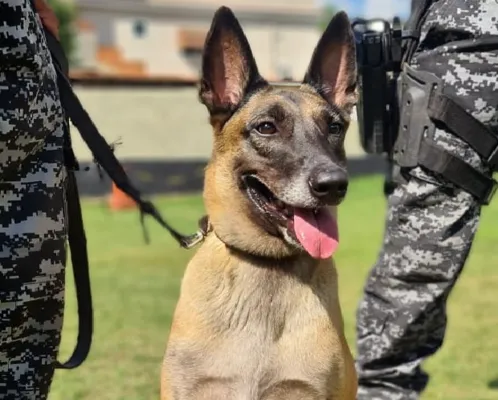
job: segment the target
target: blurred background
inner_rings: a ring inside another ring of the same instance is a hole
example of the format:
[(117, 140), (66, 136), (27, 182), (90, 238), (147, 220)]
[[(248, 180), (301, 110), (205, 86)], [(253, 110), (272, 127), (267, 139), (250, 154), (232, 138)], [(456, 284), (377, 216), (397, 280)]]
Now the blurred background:
[[(115, 151), (135, 184), (157, 202), (165, 217), (184, 233), (194, 232), (203, 213), (202, 197), (203, 169), (210, 156), (212, 141), (207, 112), (197, 99), (196, 85), (199, 75), (202, 46), (215, 9), (222, 5), (231, 6), (244, 28), (262, 75), (276, 84), (288, 84), (302, 79), (314, 48), (325, 26), (336, 11), (345, 9), (351, 17), (408, 18), (410, 7), (409, 0), (224, 0), (49, 0), (61, 22), (61, 39), (70, 59), (72, 80), (77, 95), (108, 142), (118, 144)], [(111, 206), (117, 196), (107, 178), (100, 179), (89, 151), (74, 127), (72, 133), (74, 149), (82, 168), (77, 174), (82, 195), (91, 266), (95, 316), (95, 335), (89, 360), (75, 371), (57, 371), (50, 399), (144, 400), (158, 399), (160, 366), (184, 268), (193, 251), (181, 250), (171, 238), (152, 221), (147, 223), (153, 241), (147, 247), (143, 242), (138, 213), (132, 208)], [(487, 207), (467, 268), (449, 303), (449, 328), (444, 348), (425, 365), (433, 377), (424, 399), (467, 400), (498, 399), (498, 344), (495, 288), (498, 284), (498, 257), (495, 252), (498, 234), (491, 221), (498, 219), (498, 205)], [(356, 125), (354, 120), (345, 142), (352, 182), (348, 198), (340, 210), (341, 244), (337, 257), (340, 276), (340, 294), (348, 338), (353, 351), (355, 312), (364, 282), (381, 246), (386, 203), (383, 194), (384, 159), (364, 154), (361, 148)], [(67, 306), (60, 359), (66, 358), (73, 347), (77, 331), (75, 296), (71, 273), (67, 275)]]
[[(223, 4), (230, 6), (241, 22), (251, 45), (260, 71), (265, 78), (273, 82), (299, 82), (303, 77), (314, 48), (322, 31), (337, 10), (346, 10), (351, 17), (381, 17), (391, 19), (395, 14), (406, 19), (410, 7), (409, 0), (380, 1), (376, 0), (343, 0), (331, 2), (318, 2), (314, 0), (228, 0), (223, 3), (216, 0), (52, 0), (62, 17), (63, 42), (71, 60), (71, 74), (77, 93), (102, 133), (109, 142), (121, 142), (116, 153), (127, 166), (131, 176), (148, 193), (182, 192), (201, 189), (202, 183), (202, 168), (211, 153), (211, 138), (206, 109), (197, 101), (196, 83), (199, 77), (202, 47), (215, 9)], [(354, 122), (347, 139), (347, 149), (352, 174), (378, 172), (383, 169), (383, 162), (375, 157), (369, 157), (368, 163), (360, 145), (356, 124)], [(102, 195), (109, 187), (109, 182), (99, 182), (96, 172), (78, 173), (82, 194)], [(91, 165), (91, 154), (78, 135), (74, 135), (75, 152), (80, 162)]]

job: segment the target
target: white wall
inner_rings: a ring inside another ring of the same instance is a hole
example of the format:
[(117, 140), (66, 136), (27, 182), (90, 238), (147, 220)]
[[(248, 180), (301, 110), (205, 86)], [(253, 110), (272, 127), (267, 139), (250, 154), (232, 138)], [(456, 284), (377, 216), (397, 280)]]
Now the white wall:
[(295, 80), (301, 81), (304, 77), (306, 71), (310, 62), (313, 51), (318, 42), (321, 33), (316, 29), (293, 27), (281, 27), (279, 31), (278, 53), (279, 55), (278, 63), (286, 69), (290, 69), (292, 76)]
[[(212, 132), (208, 122), (208, 113), (205, 107), (199, 102), (196, 88), (125, 88), (111, 87), (105, 88), (77, 86), (75, 92), (100, 131), (109, 143), (119, 141), (123, 144), (117, 147), (116, 154), (120, 159), (183, 159), (209, 159), (212, 147)], [(361, 147), (356, 123), (353, 122), (346, 136), (345, 143), (347, 156), (351, 158), (365, 156)], [(93, 158), (86, 145), (77, 132), (73, 130), (72, 141), (76, 155), (80, 161), (89, 161)]]
[(101, 12), (84, 11), (80, 11), (79, 18), (90, 21), (95, 27), (98, 36), (99, 44), (105, 46), (113, 46), (116, 40), (112, 22), (113, 18), (113, 14), (109, 13)]
[(98, 38), (96, 33), (92, 31), (84, 31), (79, 34), (76, 38), (75, 54), (77, 65), (78, 67), (87, 68), (95, 68), (97, 65), (96, 57), (96, 53), (98, 48)]

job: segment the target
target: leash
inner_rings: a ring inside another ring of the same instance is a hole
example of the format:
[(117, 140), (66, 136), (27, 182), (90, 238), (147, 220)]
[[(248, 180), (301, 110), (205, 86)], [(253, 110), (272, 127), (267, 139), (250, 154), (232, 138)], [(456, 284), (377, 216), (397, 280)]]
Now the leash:
[(68, 176), (67, 195), (68, 240), (70, 249), (77, 298), (78, 316), (78, 334), (76, 347), (67, 361), (63, 363), (56, 361), (56, 369), (73, 369), (81, 365), (87, 357), (91, 347), (93, 332), (93, 313), (87, 244), (76, 177), (74, 171), (79, 169), (77, 161), (71, 146), (71, 140), (69, 132), (69, 119), (70, 119), (91, 151), (96, 162), (105, 171), (116, 186), (136, 202), (140, 212), (140, 220), (144, 233), (144, 240), (149, 244), (149, 237), (145, 227), (144, 219), (146, 214), (155, 219), (161, 226), (169, 232), (182, 248), (189, 249), (202, 242), (210, 229), (207, 217), (203, 217), (199, 222), (199, 230), (191, 235), (183, 235), (166, 222), (152, 202), (144, 200), (140, 192), (133, 186), (123, 168), (115, 156), (113, 150), (100, 133), (75, 94), (68, 77), (68, 61), (61, 44), (45, 26), (44, 31), (47, 43), (57, 74), (57, 81), (61, 103), (65, 113), (64, 146), (64, 153)]

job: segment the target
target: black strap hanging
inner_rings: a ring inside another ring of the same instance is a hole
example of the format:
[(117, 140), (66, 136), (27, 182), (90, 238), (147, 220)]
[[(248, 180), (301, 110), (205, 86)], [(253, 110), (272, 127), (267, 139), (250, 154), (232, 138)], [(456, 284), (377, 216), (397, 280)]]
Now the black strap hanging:
[[(60, 42), (53, 36), (51, 32), (45, 29), (46, 40), (56, 69), (58, 88), (62, 106), (66, 115), (66, 119), (70, 119), (79, 132), (93, 154), (94, 158), (116, 185), (120, 189), (136, 202), (140, 211), (140, 219), (143, 225), (144, 215), (148, 214), (163, 226), (183, 248), (193, 247), (203, 239), (205, 233), (201, 229), (193, 235), (183, 235), (176, 230), (167, 223), (152, 203), (143, 199), (140, 193), (131, 183), (122, 166), (116, 158), (112, 149), (99, 132), (73, 91), (68, 78), (68, 62)], [(91, 346), (93, 331), (93, 313), (87, 247), (80, 202), (76, 179), (74, 172), (77, 163), (71, 148), (68, 121), (66, 121), (65, 138), (65, 155), (68, 172), (67, 198), (68, 206), (68, 235), (77, 297), (79, 326), (77, 344), (69, 360), (64, 363), (56, 362), (56, 368), (63, 369), (73, 369), (82, 364), (88, 355)], [(144, 229), (146, 241), (148, 237)]]

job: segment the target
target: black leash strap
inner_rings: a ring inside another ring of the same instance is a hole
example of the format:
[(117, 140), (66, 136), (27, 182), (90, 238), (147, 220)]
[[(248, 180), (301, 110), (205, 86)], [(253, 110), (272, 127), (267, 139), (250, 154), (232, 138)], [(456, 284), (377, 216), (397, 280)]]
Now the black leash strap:
[[(93, 154), (95, 160), (101, 166), (118, 188), (132, 198), (138, 204), (142, 226), (145, 214), (151, 216), (165, 228), (183, 248), (191, 248), (204, 239), (205, 232), (201, 229), (193, 235), (183, 235), (176, 230), (167, 223), (153, 204), (143, 199), (140, 193), (131, 183), (123, 168), (115, 156), (112, 149), (99, 132), (73, 91), (68, 78), (68, 62), (61, 44), (49, 31), (45, 29), (47, 44), (52, 56), (57, 75), (57, 81), (61, 103), (66, 115), (78, 129), (83, 139)], [(76, 290), (78, 309), (78, 333), (77, 344), (69, 360), (64, 363), (56, 362), (56, 368), (63, 369), (74, 369), (83, 363), (87, 357), (91, 347), (93, 331), (93, 314), (87, 245), (76, 178), (73, 169), (68, 168), (67, 202), (68, 218), (68, 236)], [(67, 123), (65, 134), (69, 149), (67, 149), (73, 165), (77, 164), (70, 145), (69, 128)], [(146, 242), (148, 237), (145, 230)]]
[(199, 242), (199, 233), (188, 235), (181, 234), (166, 222), (152, 202), (143, 199), (141, 194), (131, 183), (125, 171), (115, 156), (111, 147), (100, 133), (77, 97), (73, 90), (66, 73), (62, 71), (62, 66), (67, 65), (67, 59), (60, 43), (48, 30), (44, 30), (47, 39), (47, 43), (53, 59), (57, 74), (57, 80), (61, 102), (65, 112), (79, 132), (81, 136), (91, 151), (97, 163), (101, 166), (118, 188), (134, 200), (137, 204), (141, 213), (152, 216), (156, 221), (168, 231), (183, 248), (190, 248)]
[[(69, 120), (66, 112), (64, 131), (64, 156), (67, 169), (67, 184), (66, 188), (68, 239), (72, 264), (74, 282), (76, 291), (78, 312), (78, 333), (76, 346), (68, 360), (62, 364), (58, 359), (55, 363), (55, 369), (74, 369), (83, 363), (87, 357), (91, 347), (93, 332), (93, 311), (87, 245), (76, 178), (74, 171), (77, 167), (77, 162), (71, 147), (71, 139), (69, 133)], [(47, 44), (52, 54), (53, 62), (57, 69), (58, 74), (68, 74), (68, 63), (64, 53), (56, 54), (60, 51), (57, 39), (45, 29)]]
[(151, 216), (165, 228), (183, 248), (187, 248), (191, 247), (191, 243), (197, 239), (197, 234), (186, 236), (181, 234), (167, 223), (153, 204), (149, 201), (144, 200), (139, 192), (131, 183), (122, 166), (116, 158), (110, 146), (98, 131), (96, 127), (74, 93), (67, 77), (57, 67), (57, 78), (61, 102), (64, 108), (75, 127), (77, 128), (86, 144), (92, 152), (94, 158), (120, 190), (124, 192), (136, 202), (142, 214), (146, 214)]
[(56, 368), (61, 369), (74, 369), (83, 363), (87, 357), (91, 347), (93, 332), (93, 311), (89, 270), (89, 265), (86, 239), (77, 184), (75, 175), (73, 171), (68, 171), (67, 198), (68, 222), (68, 234), (74, 280), (76, 288), (76, 292), (78, 309), (78, 333), (76, 346), (68, 361), (64, 363), (56, 362)]

